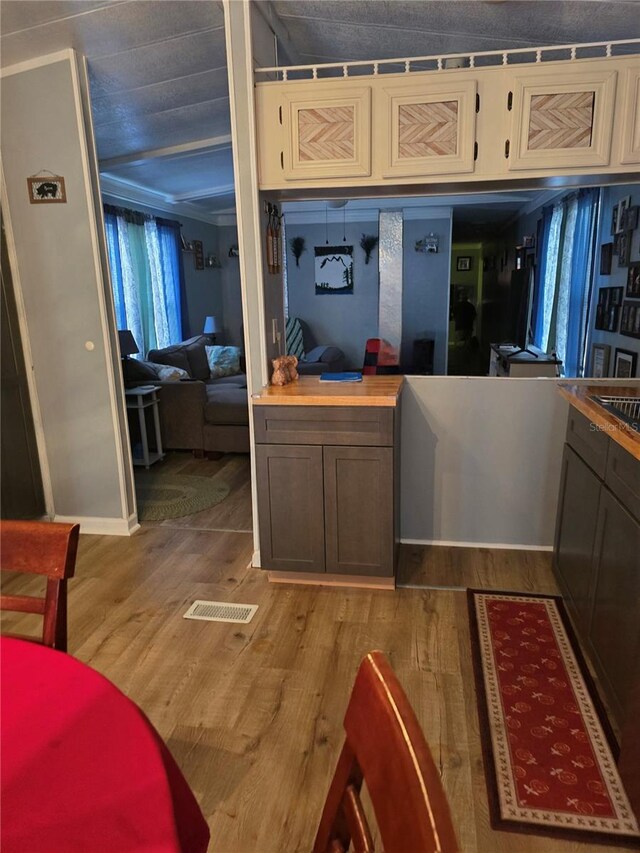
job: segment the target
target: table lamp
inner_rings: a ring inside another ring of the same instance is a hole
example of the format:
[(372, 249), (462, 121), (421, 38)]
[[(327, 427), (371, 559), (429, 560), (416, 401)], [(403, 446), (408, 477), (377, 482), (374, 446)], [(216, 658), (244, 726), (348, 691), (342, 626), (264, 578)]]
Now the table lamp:
[(203, 334), (208, 335), (212, 344), (215, 343), (215, 336), (220, 330), (215, 316), (209, 315), (206, 316), (203, 330)]
[(132, 333), (130, 330), (119, 330), (118, 332), (120, 353), (122, 358), (127, 358), (132, 355), (136, 354), (140, 352)]

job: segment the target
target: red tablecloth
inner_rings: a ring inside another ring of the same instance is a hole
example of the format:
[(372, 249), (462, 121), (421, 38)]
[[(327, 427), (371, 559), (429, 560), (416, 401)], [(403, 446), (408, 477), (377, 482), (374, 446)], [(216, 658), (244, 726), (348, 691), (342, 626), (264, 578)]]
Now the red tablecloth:
[(106, 679), (69, 655), (27, 642), (0, 638), (1, 689), (1, 853), (56, 853), (136, 851), (187, 851), (197, 853), (207, 850), (209, 831), (196, 800), (166, 746), (140, 709)]

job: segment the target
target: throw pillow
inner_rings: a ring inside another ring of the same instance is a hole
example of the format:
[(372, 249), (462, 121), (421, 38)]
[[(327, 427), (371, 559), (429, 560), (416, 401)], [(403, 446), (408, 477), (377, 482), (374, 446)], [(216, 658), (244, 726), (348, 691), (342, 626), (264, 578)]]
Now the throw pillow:
[(165, 381), (178, 381), (182, 379), (190, 379), (189, 375), (187, 371), (177, 367), (160, 364), (155, 364), (154, 366), (157, 371), (157, 379)]
[(152, 381), (158, 378), (156, 366), (149, 362), (133, 358), (123, 358), (122, 363), (123, 377), (125, 385), (129, 386), (141, 382), (147, 382)]
[(226, 346), (206, 346), (205, 349), (210, 370), (210, 374), (212, 379), (235, 375), (241, 373), (240, 362), (240, 350), (238, 347)]

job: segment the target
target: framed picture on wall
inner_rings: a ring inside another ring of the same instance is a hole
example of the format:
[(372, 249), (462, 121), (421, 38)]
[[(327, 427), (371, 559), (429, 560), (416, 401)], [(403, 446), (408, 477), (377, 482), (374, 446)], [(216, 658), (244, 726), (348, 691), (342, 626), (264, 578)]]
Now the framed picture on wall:
[(638, 226), (640, 206), (636, 205), (635, 206), (631, 206), (626, 209), (623, 220), (623, 230), (635, 230)]
[(631, 205), (631, 196), (628, 196), (621, 199), (618, 204), (616, 229), (616, 233), (622, 232), (625, 228), (626, 213)]
[(611, 230), (610, 232), (612, 236), (615, 236), (618, 230), (618, 205), (614, 205), (612, 209)]
[(612, 266), (613, 243), (609, 242), (601, 245), (600, 262), (600, 275), (610, 275)]
[(622, 307), (622, 317), (620, 329), (620, 334), (629, 337), (640, 338), (640, 303), (625, 301)]
[(637, 369), (637, 353), (616, 347), (614, 359), (614, 378), (635, 378)]
[(593, 344), (591, 358), (591, 377), (596, 378), (604, 378), (609, 376), (609, 367), (611, 346), (603, 344)]
[(472, 256), (458, 256), (457, 261), (456, 267), (457, 271), (470, 271), (472, 268)]
[(606, 288), (600, 288), (598, 296), (598, 303), (596, 307), (595, 329), (617, 333), (621, 306), (623, 297), (623, 287), (608, 287)]
[(629, 265), (632, 234), (634, 232), (628, 231), (624, 231), (619, 236), (619, 242), (618, 265), (620, 267), (625, 267)]
[(640, 264), (637, 263), (629, 266), (628, 271), (626, 293), (627, 297), (636, 299), (640, 299)]

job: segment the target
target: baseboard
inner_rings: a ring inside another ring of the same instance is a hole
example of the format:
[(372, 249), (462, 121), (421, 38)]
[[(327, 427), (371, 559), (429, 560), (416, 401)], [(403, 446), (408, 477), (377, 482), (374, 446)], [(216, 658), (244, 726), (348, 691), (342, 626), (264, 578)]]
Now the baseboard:
[(504, 550), (519, 550), (549, 552), (553, 552), (553, 545), (516, 544), (512, 543), (482, 542), (453, 541), (447, 540), (437, 540), (417, 539), (401, 538), (399, 543), (411, 545), (427, 545), (453, 547), (476, 548)]
[(87, 534), (108, 535), (119, 536), (130, 536), (139, 529), (140, 525), (138, 524), (137, 515), (133, 515), (129, 519), (101, 517), (66, 516), (56, 515), (53, 520), (56, 522), (71, 523), (78, 523), (80, 526), (80, 534)]
[(352, 575), (348, 576), (329, 573), (307, 573), (283, 571), (268, 571), (268, 578), (271, 583), (296, 584), (304, 584), (308, 585), (389, 590), (395, 589), (395, 577), (358, 576)]

